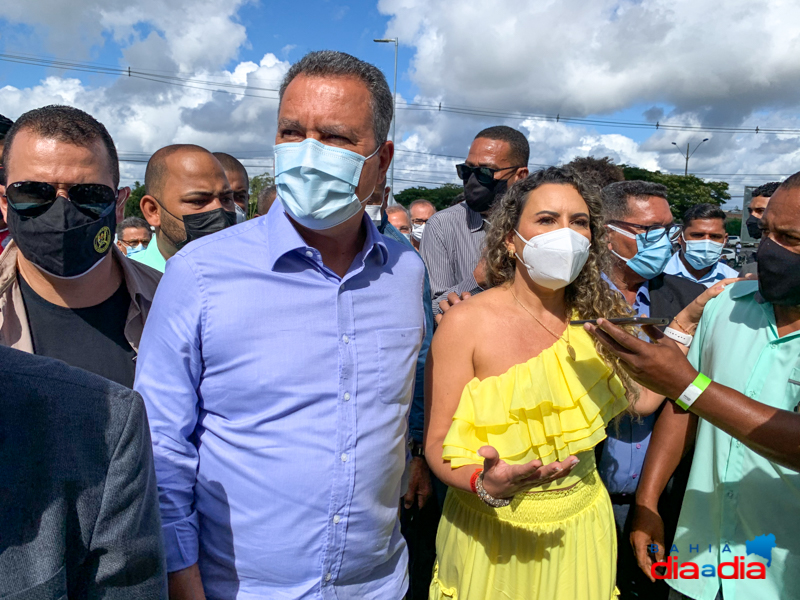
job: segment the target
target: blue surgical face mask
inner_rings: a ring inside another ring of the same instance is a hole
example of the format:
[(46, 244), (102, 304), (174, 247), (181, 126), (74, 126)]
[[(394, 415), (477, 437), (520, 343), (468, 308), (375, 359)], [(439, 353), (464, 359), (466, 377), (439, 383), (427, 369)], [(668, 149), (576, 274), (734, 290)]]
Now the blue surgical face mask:
[(127, 247), (126, 245), (126, 256), (130, 257), (131, 256), (145, 250), (145, 246), (141, 243), (134, 247)]
[(724, 245), (724, 244), (707, 239), (699, 240), (686, 240), (684, 236), (684, 241), (686, 245), (684, 252), (684, 256), (689, 264), (695, 269), (700, 270), (713, 266), (719, 261)]
[[(625, 262), (627, 266), (646, 280), (650, 280), (662, 273), (672, 255), (672, 243), (669, 232), (665, 232), (658, 240), (650, 241), (647, 233), (634, 234), (613, 225), (608, 225), (608, 228), (637, 241), (637, 253), (630, 259), (621, 256), (612, 250), (613, 254)], [(658, 233), (650, 232), (650, 236), (654, 237)]]
[(380, 146), (367, 158), (351, 151), (325, 145), (314, 139), (307, 139), (302, 142), (277, 144), (274, 148), (277, 193), (286, 211), (296, 222), (311, 229), (320, 230), (332, 228), (348, 220), (360, 211), (362, 204), (370, 198), (374, 189), (362, 201), (355, 195), (365, 161), (376, 155)]

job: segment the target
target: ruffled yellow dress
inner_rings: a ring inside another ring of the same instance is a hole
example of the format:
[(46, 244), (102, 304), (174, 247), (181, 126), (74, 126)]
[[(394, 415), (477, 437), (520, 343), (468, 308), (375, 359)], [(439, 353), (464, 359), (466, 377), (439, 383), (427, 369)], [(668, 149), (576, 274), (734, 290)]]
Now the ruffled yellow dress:
[(454, 467), (484, 464), (476, 450), (487, 444), (496, 448), (504, 461), (517, 465), (539, 458), (545, 465), (577, 454), (581, 462), (568, 476), (514, 497), (510, 505), (496, 510), (483, 503), (477, 495), (449, 488), (437, 536), (437, 559), (429, 596), (429, 600), (610, 600), (616, 596), (616, 535), (610, 498), (596, 471), (593, 447), (606, 437), (606, 424), (627, 407), (624, 388), (596, 352), (592, 338), (580, 327), (571, 325), (569, 334), (576, 358), (570, 358), (563, 338), (539, 355), (501, 375), (470, 381), (464, 390), (444, 444), (443, 456)]

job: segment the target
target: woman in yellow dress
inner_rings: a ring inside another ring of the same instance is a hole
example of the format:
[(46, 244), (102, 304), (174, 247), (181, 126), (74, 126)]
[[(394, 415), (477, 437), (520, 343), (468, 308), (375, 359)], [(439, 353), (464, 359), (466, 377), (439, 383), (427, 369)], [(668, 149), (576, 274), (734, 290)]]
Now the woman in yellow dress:
[(580, 326), (569, 326), (569, 320), (630, 315), (630, 310), (619, 295), (611, 293), (601, 274), (607, 252), (598, 191), (584, 184), (572, 171), (550, 167), (515, 184), (498, 202), (488, 219), (485, 259), (487, 277), (493, 288), (449, 309), (434, 336), (427, 365), (425, 454), (432, 470), (449, 488), (437, 536), (437, 559), (429, 600), (608, 600), (615, 597), (616, 538), (611, 502), (596, 470), (593, 447), (605, 437), (605, 428), (615, 416), (630, 407), (625, 388), (633, 390), (637, 412), (646, 414), (656, 409), (661, 400), (650, 393), (641, 393), (610, 356), (601, 355), (591, 336)]

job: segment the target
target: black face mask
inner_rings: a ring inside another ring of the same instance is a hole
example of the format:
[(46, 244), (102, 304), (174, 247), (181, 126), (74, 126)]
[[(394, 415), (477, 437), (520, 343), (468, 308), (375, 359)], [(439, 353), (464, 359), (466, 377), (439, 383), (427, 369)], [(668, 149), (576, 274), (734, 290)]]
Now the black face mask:
[(760, 228), (760, 220), (751, 214), (746, 221), (746, 227), (749, 234), (751, 238), (756, 239), (760, 239), (762, 236), (762, 231)]
[(38, 216), (26, 216), (24, 212), (18, 212), (9, 202), (7, 215), (9, 231), (23, 256), (29, 261), (48, 273), (58, 277), (67, 278), (77, 277), (87, 272), (99, 262), (108, 252), (113, 242), (113, 234), (116, 224), (115, 205), (111, 204), (98, 217), (90, 216), (80, 210), (71, 202), (63, 197), (58, 197), (49, 209)]
[(215, 233), (235, 224), (236, 224), (236, 211), (227, 211), (222, 208), (200, 213), (184, 215), (182, 220), (174, 215), (161, 205), (159, 206), (174, 219), (178, 221), (182, 221), (186, 236), (184, 240), (180, 241), (173, 240), (161, 227), (161, 233), (165, 235), (174, 246), (179, 250), (189, 243), (204, 236)]
[(759, 244), (758, 255), (758, 272), (759, 290), (763, 298), (774, 305), (789, 306), (800, 306), (800, 255), (786, 249), (771, 239), (767, 238)]
[(469, 208), (479, 213), (483, 213), (489, 210), (498, 196), (503, 194), (507, 188), (507, 180), (501, 179), (493, 179), (489, 185), (485, 185), (479, 182), (473, 173), (464, 184), (464, 194), (466, 203)]

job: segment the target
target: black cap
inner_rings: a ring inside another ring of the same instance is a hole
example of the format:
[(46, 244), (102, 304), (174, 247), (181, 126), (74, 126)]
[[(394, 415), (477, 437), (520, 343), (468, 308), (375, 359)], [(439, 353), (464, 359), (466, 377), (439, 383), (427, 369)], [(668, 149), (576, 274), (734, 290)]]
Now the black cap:
[(0, 114), (0, 140), (4, 139), (14, 122), (6, 117)]

